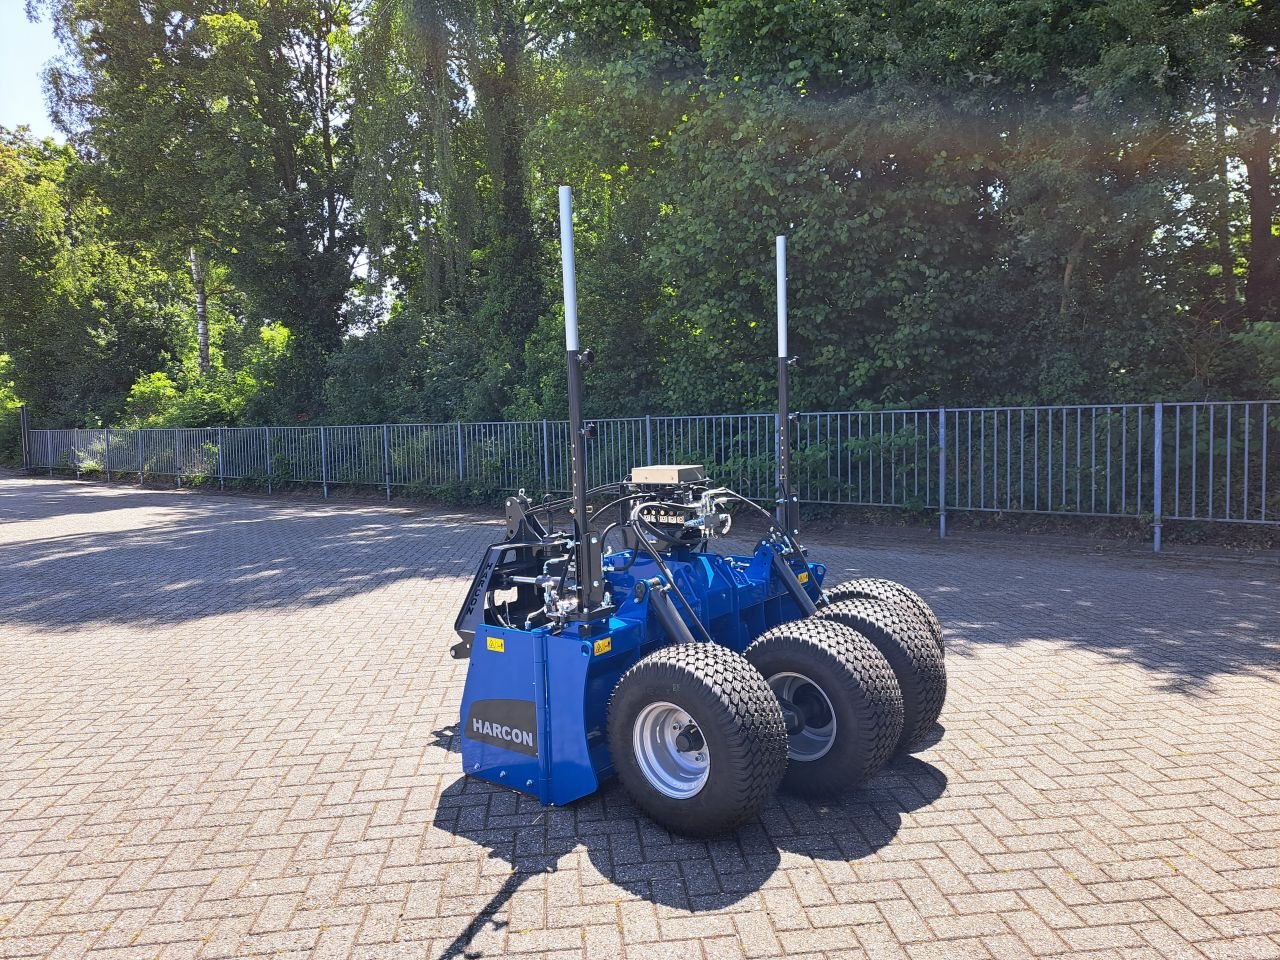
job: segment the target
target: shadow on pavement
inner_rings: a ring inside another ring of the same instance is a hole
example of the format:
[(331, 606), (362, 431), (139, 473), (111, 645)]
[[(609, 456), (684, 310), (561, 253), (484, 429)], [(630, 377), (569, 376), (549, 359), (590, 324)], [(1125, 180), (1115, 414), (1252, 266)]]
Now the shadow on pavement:
[(726, 837), (710, 841), (685, 839), (655, 825), (636, 809), (615, 780), (598, 793), (564, 808), (544, 808), (532, 799), (481, 781), (460, 777), (441, 793), (435, 819), (436, 828), (486, 848), (489, 856), (509, 863), (512, 872), (461, 934), (441, 953), (441, 959), (484, 955), (467, 948), (486, 928), (500, 929), (505, 922), (499, 916), (525, 880), (538, 874), (557, 872), (561, 860), (583, 846), (597, 877), (584, 872), (579, 881), (615, 884), (638, 898), (693, 913), (724, 909), (766, 886), (781, 864), (783, 853), (804, 858), (850, 863), (856, 874), (856, 863), (890, 843), (902, 825), (902, 816), (928, 806), (943, 794), (948, 780), (941, 770), (913, 756), (899, 756), (861, 792), (832, 804), (813, 803), (779, 794), (767, 804), (760, 818)]
[[(488, 542), (500, 535), (501, 527), (471, 518), (413, 514), (367, 505), (177, 495), (41, 479), (2, 478), (0, 496), (0, 622), (38, 625), (42, 630), (69, 633), (91, 623), (170, 624), (247, 611), (320, 607), (406, 579), (419, 579), (426, 590), (462, 591)], [(947, 629), (953, 655), (963, 656), (981, 646), (1019, 647), (1034, 642), (1068, 645), (1163, 674), (1164, 688), (1192, 695), (1206, 694), (1218, 676), (1274, 674), (1280, 661), (1280, 575), (1268, 568), (1235, 564), (1208, 565), (1066, 555), (1027, 547), (1022, 551), (967, 546), (929, 551), (908, 543), (896, 548), (821, 546), (814, 555), (829, 564), (831, 583), (862, 575), (902, 580), (931, 602)], [(53, 536), (4, 537), (12, 523), (60, 519)]]
[(944, 581), (918, 591), (931, 603), (948, 630), (948, 655), (962, 656), (988, 645), (1018, 647), (1035, 641), (1066, 645), (1163, 675), (1159, 688), (1192, 696), (1211, 695), (1215, 678), (1222, 676), (1275, 674), (1280, 662), (1280, 575), (1241, 565), (1237, 570), (1130, 566), (1118, 560), (1088, 562), (1080, 559), (1069, 565), (1049, 557), (1040, 564), (1026, 564), (1014, 575), (949, 591)]
[[(435, 518), (371, 508), (322, 504), (282, 504), (170, 494), (96, 493), (82, 485), (44, 481), (37, 488), (38, 500), (17, 512), (4, 502), (0, 522), (0, 622), (39, 624), (45, 630), (71, 632), (92, 623), (173, 624), (221, 614), (326, 605), (402, 579), (470, 578), (483, 540), (501, 531), (468, 520)], [(62, 517), (74, 513), (98, 514), (105, 529), (6, 540), (3, 533), (6, 523)]]

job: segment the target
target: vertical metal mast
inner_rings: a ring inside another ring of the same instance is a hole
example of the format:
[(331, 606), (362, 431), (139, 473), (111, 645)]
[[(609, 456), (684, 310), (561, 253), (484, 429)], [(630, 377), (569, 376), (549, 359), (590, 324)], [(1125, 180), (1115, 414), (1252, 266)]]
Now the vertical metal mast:
[(602, 606), (604, 589), (600, 545), (597, 537), (590, 533), (587, 507), (586, 456), (586, 435), (582, 413), (582, 367), (579, 347), (572, 211), (572, 194), (570, 186), (560, 186), (559, 191), (560, 220), (568, 380), (568, 400), (571, 440), (571, 481), (574, 506), (575, 550), (578, 585), (579, 614), (586, 614)]
[(791, 490), (791, 440), (789, 398), (789, 369), (791, 362), (788, 343), (786, 235), (778, 235), (776, 239), (778, 362), (778, 409), (776, 420), (778, 463), (777, 475), (778, 503), (776, 514), (777, 523), (790, 535), (798, 532), (799, 516), (798, 505)]

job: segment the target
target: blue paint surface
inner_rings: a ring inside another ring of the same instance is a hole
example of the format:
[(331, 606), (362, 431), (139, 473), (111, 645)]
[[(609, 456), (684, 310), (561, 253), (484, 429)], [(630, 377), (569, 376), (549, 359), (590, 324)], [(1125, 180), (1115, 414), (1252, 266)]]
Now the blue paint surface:
[[(462, 705), (462, 754), (465, 773), (528, 794), (546, 804), (563, 805), (594, 792), (614, 771), (605, 736), (608, 698), (621, 675), (646, 654), (672, 642), (650, 609), (649, 595), (636, 596), (636, 582), (660, 576), (656, 563), (643, 553), (624, 571), (631, 554), (625, 551), (606, 558), (606, 576), (615, 610), (611, 617), (569, 624), (559, 633), (543, 627), (529, 631), (486, 625), (479, 627), (473, 644)], [(769, 627), (798, 618), (802, 613), (772, 570), (773, 547), (763, 543), (752, 556), (729, 556), (679, 549), (663, 556), (675, 582), (716, 642), (740, 652)], [(483, 700), (528, 700), (534, 703), (537, 727), (537, 756), (532, 756), (469, 736), (465, 725), (473, 704)], [(827, 568), (792, 556), (790, 565), (799, 577), (809, 573), (805, 588), (816, 601)], [(672, 601), (696, 637), (701, 634), (688, 612), (674, 595)]]

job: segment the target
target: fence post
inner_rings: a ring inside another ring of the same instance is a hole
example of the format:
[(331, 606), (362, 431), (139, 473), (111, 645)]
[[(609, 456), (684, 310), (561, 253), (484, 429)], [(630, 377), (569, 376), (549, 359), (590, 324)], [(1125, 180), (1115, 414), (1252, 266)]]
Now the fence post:
[(552, 481), (550, 469), (550, 459), (548, 429), (548, 422), (546, 418), (543, 418), (541, 431), (542, 443), (542, 455), (544, 474), (545, 487), (543, 492), (548, 493), (551, 489)]
[(460, 421), (455, 424), (456, 430), (457, 452), (458, 478), (459, 483), (463, 482), (465, 478), (464, 453), (462, 430), (462, 425)]
[(74, 459), (75, 471), (77, 480), (81, 479), (80, 458), (80, 432), (79, 428), (73, 428), (72, 448), (71, 451)]
[(219, 490), (225, 490), (224, 475), (224, 461), (223, 457), (224, 435), (224, 428), (219, 426), (217, 434), (217, 464), (219, 484)]
[(1154, 455), (1153, 478), (1153, 552), (1160, 552), (1162, 544), (1162, 484), (1163, 450), (1163, 403), (1157, 402), (1154, 406)]
[(33, 459), (31, 445), (28, 407), (24, 404), (19, 407), (19, 423), (23, 470), (27, 471), (31, 468)]
[(384, 469), (384, 477), (386, 489), (386, 498), (389, 503), (391, 499), (391, 467), (389, 455), (389, 427), (385, 423), (382, 427)]
[(105, 434), (104, 465), (107, 483), (111, 482), (111, 463), (110, 459), (111, 437), (111, 432), (109, 427), (105, 427)]
[(328, 498), (327, 467), (327, 453), (325, 428), (323, 425), (319, 427), (320, 433), (320, 443), (322, 483), (323, 497)]
[(271, 430), (270, 426), (265, 426), (264, 444), (268, 495), (272, 494), (272, 476), (273, 470), (271, 454)]
[(182, 484), (182, 461), (183, 455), (182, 432), (182, 428), (175, 428), (174, 433), (174, 450), (175, 468), (177, 487), (181, 488)]
[(645, 420), (646, 456), (646, 463), (652, 465), (653, 463), (652, 438), (652, 430), (651, 415), (646, 415)]
[(947, 470), (946, 449), (946, 412), (945, 407), (938, 407), (939, 425), (938, 431), (939, 445), (938, 492), (939, 524), (939, 539), (946, 538), (946, 511), (945, 507)]
[(139, 486), (143, 486), (145, 465), (144, 452), (146, 433), (145, 429), (138, 428), (135, 433), (137, 457), (138, 479)]

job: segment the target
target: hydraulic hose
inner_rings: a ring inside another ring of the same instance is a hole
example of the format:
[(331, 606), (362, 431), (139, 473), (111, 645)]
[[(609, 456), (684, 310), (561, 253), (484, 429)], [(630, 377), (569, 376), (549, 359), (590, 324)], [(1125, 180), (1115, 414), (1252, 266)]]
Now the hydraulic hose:
[[(535, 505), (532, 505), (528, 512), (532, 514), (550, 511), (573, 504), (573, 497), (567, 497), (556, 500), (550, 501)], [(618, 486), (618, 483), (609, 483), (587, 490), (587, 496), (591, 496), (599, 493), (605, 490)]]
[[(713, 641), (708, 631), (701, 621), (695, 609), (679, 588), (661, 555), (642, 533), (638, 538), (638, 542), (654, 561), (671, 591), (678, 597), (682, 604), (689, 613), (704, 641), (709, 643)], [(638, 515), (639, 506), (633, 510), (631, 523), (642, 528), (650, 526)]]
[(725, 495), (743, 502), (762, 515), (767, 521), (770, 530), (780, 533), (790, 548), (798, 553), (802, 553), (802, 548), (790, 532), (779, 525), (773, 515), (766, 511), (753, 501), (736, 492), (725, 488), (715, 491), (716, 495)]

